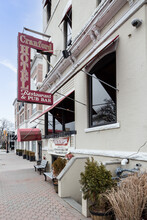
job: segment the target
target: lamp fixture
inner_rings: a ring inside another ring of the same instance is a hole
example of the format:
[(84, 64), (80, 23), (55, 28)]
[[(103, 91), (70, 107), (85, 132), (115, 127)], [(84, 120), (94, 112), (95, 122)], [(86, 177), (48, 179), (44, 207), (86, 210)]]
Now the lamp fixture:
[(142, 21), (139, 19), (133, 19), (131, 23), (132, 25), (133, 26), (137, 28), (142, 24)]
[(62, 53), (64, 58), (68, 58), (71, 54), (71, 52), (66, 50), (63, 50)]

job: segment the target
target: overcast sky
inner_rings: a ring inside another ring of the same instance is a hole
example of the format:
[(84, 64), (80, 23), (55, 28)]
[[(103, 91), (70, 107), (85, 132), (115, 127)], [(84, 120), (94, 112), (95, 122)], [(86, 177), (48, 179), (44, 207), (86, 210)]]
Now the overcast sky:
[[(42, 32), (42, 0), (7, 0), (5, 1), (1, 1), (0, 8), (0, 119), (4, 118), (14, 123), (14, 111), (13, 102), (17, 96), (17, 38), (18, 32), (23, 32), (23, 27), (25, 27), (38, 31)], [(24, 33), (28, 34), (33, 35), (32, 33), (24, 31)]]

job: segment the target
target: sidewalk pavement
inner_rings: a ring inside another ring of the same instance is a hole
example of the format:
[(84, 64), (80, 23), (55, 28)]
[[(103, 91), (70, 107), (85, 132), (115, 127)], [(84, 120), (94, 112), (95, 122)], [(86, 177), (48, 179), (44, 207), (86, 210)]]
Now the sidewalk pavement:
[(31, 162), (22, 158), (18, 156), (13, 152), (6, 153), (6, 151), (0, 150), (0, 220), (87, 220), (92, 218), (86, 218), (80, 213), (74, 209), (56, 194), (51, 181), (45, 181), (43, 175), (39, 175), (39, 173), (34, 171), (34, 166), (35, 162)]

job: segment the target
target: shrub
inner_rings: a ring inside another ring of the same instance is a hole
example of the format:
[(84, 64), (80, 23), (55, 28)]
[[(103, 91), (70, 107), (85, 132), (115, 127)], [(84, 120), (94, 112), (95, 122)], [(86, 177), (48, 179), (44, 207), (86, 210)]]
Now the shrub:
[(60, 157), (59, 157), (53, 162), (52, 166), (53, 168), (53, 172), (54, 176), (58, 176), (59, 174), (65, 166), (67, 161), (65, 161), (67, 160)]
[(29, 151), (29, 156), (31, 157), (35, 157), (35, 152)]
[(80, 174), (81, 177), (80, 182), (82, 186), (83, 198), (85, 199), (89, 199), (95, 207), (100, 207), (100, 205), (104, 206), (104, 204), (102, 200), (102, 194), (107, 190), (112, 188), (115, 184), (114, 180), (112, 180), (112, 176), (110, 171), (107, 170), (103, 164), (100, 164), (100, 165), (92, 158), (91, 162), (90, 159), (87, 159), (85, 167), (85, 171)]
[(26, 155), (30, 156), (29, 155), (29, 152), (31, 151), (26, 150)]

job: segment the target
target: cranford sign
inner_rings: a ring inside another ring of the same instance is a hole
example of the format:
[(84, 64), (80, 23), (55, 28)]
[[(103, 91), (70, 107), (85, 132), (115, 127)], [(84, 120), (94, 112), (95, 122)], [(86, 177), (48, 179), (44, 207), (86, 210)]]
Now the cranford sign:
[(38, 39), (28, 35), (20, 33), (18, 33), (18, 95), (17, 100), (23, 102), (28, 102), (40, 104), (52, 105), (53, 103), (53, 99), (52, 94), (48, 93), (31, 90), (30, 85), (30, 76), (31, 68), (30, 64), (31, 60), (31, 48), (35, 49), (39, 51), (44, 51), (44, 52), (52, 54), (53, 52), (53, 46), (52, 42), (50, 42)]

